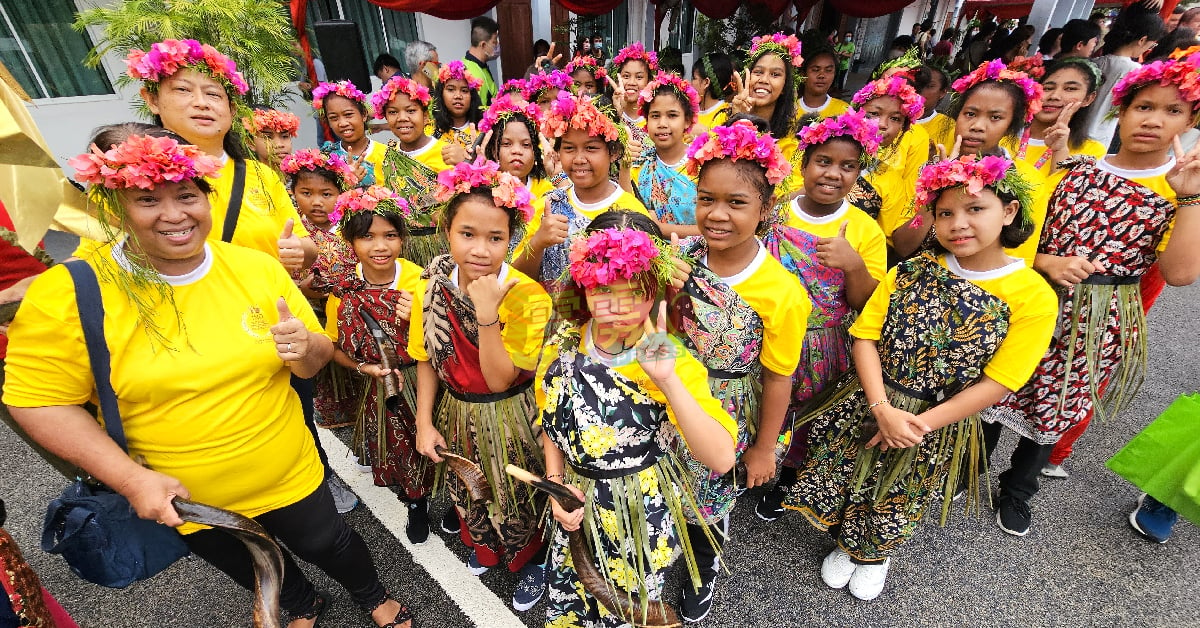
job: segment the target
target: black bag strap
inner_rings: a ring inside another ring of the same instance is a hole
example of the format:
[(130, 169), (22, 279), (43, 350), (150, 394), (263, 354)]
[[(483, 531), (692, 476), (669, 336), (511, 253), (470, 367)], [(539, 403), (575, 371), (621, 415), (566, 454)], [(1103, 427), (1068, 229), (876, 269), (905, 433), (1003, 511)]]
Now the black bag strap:
[(79, 316), (94, 379), (100, 402), (101, 411), (107, 433), (124, 451), (128, 450), (115, 392), (111, 383), (111, 373), (110, 354), (104, 334), (104, 313), (99, 284), (94, 270), (84, 260), (72, 260), (65, 263), (74, 283)]
[(227, 243), (231, 241), (237, 226), (244, 193), (246, 174), (246, 163), (244, 159), (234, 157), (234, 179), (223, 227), (221, 240)]

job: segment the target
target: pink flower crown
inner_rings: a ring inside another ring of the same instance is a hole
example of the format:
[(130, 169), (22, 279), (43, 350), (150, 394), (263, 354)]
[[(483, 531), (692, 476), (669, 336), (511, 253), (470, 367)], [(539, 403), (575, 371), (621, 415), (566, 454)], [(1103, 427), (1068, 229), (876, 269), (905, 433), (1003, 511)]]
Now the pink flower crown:
[(708, 133), (695, 139), (687, 151), (687, 173), (693, 177), (698, 177), (701, 166), (711, 160), (728, 158), (734, 161), (743, 159), (753, 161), (765, 168), (767, 181), (773, 185), (780, 184), (791, 172), (791, 166), (771, 135), (758, 133), (753, 124), (747, 120), (739, 120), (728, 126), (718, 126), (710, 129)]
[(514, 78), (504, 82), (498, 90), (498, 94), (523, 94), (526, 88), (526, 81), (521, 78)]
[(565, 74), (572, 75), (577, 71), (582, 69), (591, 73), (597, 82), (602, 82), (606, 80), (608, 75), (606, 69), (601, 65), (595, 57), (588, 55), (582, 55), (570, 61), (565, 68)]
[(561, 90), (556, 100), (552, 102), (550, 108), (543, 116), (540, 129), (542, 134), (552, 139), (561, 137), (571, 129), (585, 130), (590, 137), (602, 137), (608, 142), (622, 140), (621, 132), (616, 123), (597, 108), (590, 99), (574, 95)]
[(533, 196), (520, 180), (511, 174), (500, 171), (500, 165), (481, 156), (472, 163), (464, 161), (457, 164), (452, 168), (439, 173), (437, 178), (438, 186), (434, 191), (436, 201), (444, 203), (456, 195), (469, 192), (478, 187), (490, 188), (493, 200), (497, 206), (517, 210), (523, 222), (527, 223), (533, 216)]
[(872, 158), (880, 148), (881, 138), (877, 122), (868, 118), (860, 111), (852, 109), (840, 115), (824, 118), (801, 129), (798, 133), (798, 149), (803, 151), (812, 146), (826, 143), (836, 137), (848, 137), (862, 146), (864, 158)]
[(524, 117), (533, 123), (535, 129), (540, 125), (542, 114), (541, 110), (537, 105), (515, 97), (511, 94), (502, 94), (494, 100), (485, 112), (478, 126), (478, 133), (485, 134), (490, 130), (498, 127), (502, 129), (507, 121), (519, 115)]
[(653, 51), (647, 51), (641, 42), (633, 42), (620, 50), (616, 56), (611, 60), (614, 67), (619, 72), (624, 63), (631, 60), (643, 60), (647, 65), (650, 73), (655, 73), (659, 71), (659, 66), (657, 54)]
[(636, 279), (649, 271), (661, 286), (665, 277), (669, 277), (671, 265), (669, 247), (646, 232), (634, 229), (608, 228), (591, 232), (581, 232), (573, 238), (568, 248), (569, 274), (575, 283), (586, 289), (610, 285), (619, 281)]
[(428, 107), (431, 101), (430, 91), (424, 86), (408, 78), (398, 75), (393, 75), (380, 89), (371, 96), (371, 104), (376, 119), (383, 119), (385, 110), (388, 103), (399, 94), (407, 95), (410, 99), (420, 103), (422, 107)]
[(313, 89), (312, 94), (313, 99), (312, 103), (313, 109), (319, 111), (323, 114), (324, 98), (330, 94), (334, 94), (362, 104), (366, 105), (368, 101), (367, 96), (348, 80), (343, 80), (335, 83), (323, 82)]
[(232, 60), (211, 46), (192, 39), (182, 40), (168, 39), (151, 45), (148, 52), (137, 49), (130, 50), (125, 61), (129, 76), (150, 83), (157, 84), (184, 68), (193, 68), (208, 74), (239, 95), (244, 95), (250, 88)]
[(548, 89), (554, 88), (568, 92), (574, 87), (574, 82), (568, 73), (561, 70), (553, 70), (548, 73), (539, 72), (530, 76), (526, 79), (524, 89), (522, 93), (525, 99), (532, 102), (536, 101), (540, 94)]
[(896, 98), (901, 102), (901, 109), (910, 122), (920, 119), (924, 110), (924, 100), (904, 77), (900, 75), (893, 75), (887, 78), (870, 81), (853, 96), (852, 105), (857, 108), (878, 97), (889, 96)]
[(285, 156), (280, 163), (280, 169), (286, 174), (294, 176), (303, 171), (309, 171), (326, 170), (338, 176), (342, 181), (344, 187), (356, 185), (357, 179), (353, 170), (340, 154), (333, 153), (327, 154), (315, 149), (304, 149)]
[(995, 187), (1006, 175), (1013, 162), (1002, 156), (985, 156), (977, 160), (975, 155), (967, 155), (956, 159), (930, 163), (921, 169), (916, 185), (915, 206), (922, 209), (932, 203), (938, 192), (950, 188), (965, 187), (968, 194), (976, 196), (986, 187)]
[(383, 216), (388, 214), (401, 216), (407, 218), (411, 215), (411, 209), (408, 200), (388, 188), (381, 185), (373, 185), (366, 188), (354, 188), (340, 194), (335, 201), (333, 212), (329, 212), (328, 217), (331, 222), (343, 227), (350, 217), (358, 213), (368, 212)]
[(752, 41), (748, 56), (752, 63), (767, 53), (773, 53), (778, 55), (795, 68), (799, 68), (803, 63), (803, 58), (801, 52), (801, 43), (795, 35), (786, 35), (777, 33), (755, 37)]
[(1015, 71), (1023, 72), (1033, 79), (1038, 80), (1043, 78), (1046, 70), (1043, 59), (1039, 53), (1032, 56), (1019, 56), (1014, 58), (1007, 66), (1008, 69)]
[(216, 158), (205, 154), (194, 145), (180, 144), (170, 137), (156, 137), (144, 135), (134, 135), (107, 151), (102, 152), (94, 143), (88, 152), (69, 159), (67, 164), (75, 169), (74, 179), (80, 183), (114, 190), (138, 188), (147, 190), (164, 183), (176, 183), (213, 175), (221, 169), (221, 162)]
[(646, 116), (646, 109), (654, 97), (655, 92), (661, 87), (668, 86), (682, 99), (686, 100), (689, 104), (693, 115), (697, 114), (700, 109), (700, 99), (698, 94), (689, 82), (674, 73), (660, 73), (638, 95), (638, 108), (642, 116)]
[(952, 85), (952, 89), (961, 96), (972, 87), (985, 81), (1010, 82), (1020, 87), (1026, 96), (1027, 104), (1024, 122), (1027, 126), (1042, 108), (1042, 86), (1023, 72), (1014, 70), (1005, 65), (1002, 60), (996, 59), (982, 64), (972, 72), (956, 80)]
[(472, 90), (479, 90), (483, 85), (483, 81), (468, 72), (464, 63), (460, 60), (455, 60), (441, 66), (438, 75), (438, 82), (443, 85), (451, 80), (464, 80)]
[(1193, 111), (1200, 109), (1200, 53), (1194, 53), (1184, 58), (1161, 60), (1146, 64), (1127, 73), (1115, 85), (1112, 91), (1112, 103), (1115, 109), (1128, 106), (1131, 92), (1138, 88), (1153, 84), (1165, 86), (1175, 86), (1183, 99), (1191, 104)]
[(253, 115), (242, 119), (244, 128), (252, 135), (256, 135), (265, 131), (271, 131), (288, 134), (294, 137), (298, 134), (300, 123), (299, 117), (292, 113), (273, 109), (258, 109), (253, 111)]

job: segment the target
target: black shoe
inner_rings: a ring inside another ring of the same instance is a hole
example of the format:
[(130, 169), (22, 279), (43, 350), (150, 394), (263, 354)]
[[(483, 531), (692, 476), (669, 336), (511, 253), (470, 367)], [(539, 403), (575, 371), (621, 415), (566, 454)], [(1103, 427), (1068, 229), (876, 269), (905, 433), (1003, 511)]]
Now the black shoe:
[(408, 540), (415, 545), (423, 543), (427, 540), (430, 532), (427, 501), (424, 497), (407, 503), (408, 519), (405, 530)]
[(700, 573), (701, 585), (698, 590), (692, 588), (690, 581), (685, 582), (681, 603), (682, 619), (687, 623), (694, 623), (702, 621), (711, 611), (714, 594), (716, 573), (705, 573)]
[(1007, 494), (1001, 494), (998, 499), (996, 524), (1002, 531), (1015, 536), (1025, 536), (1029, 532), (1031, 525), (1031, 509), (1028, 502)]
[(321, 619), (327, 611), (331, 597), (329, 593), (320, 591), (316, 591), (314, 597), (313, 603), (309, 610), (301, 612), (294, 612), (284, 611), (284, 626), (298, 619), (316, 619), (314, 626), (319, 626)]
[(760, 519), (768, 522), (772, 522), (780, 518), (785, 512), (783, 505), (786, 495), (785, 490), (777, 485), (762, 496), (755, 508), (755, 512)]
[(452, 504), (447, 510), (441, 520), (440, 527), (442, 531), (448, 534), (456, 534), (460, 532), (461, 528), (461, 522), (455, 507)]

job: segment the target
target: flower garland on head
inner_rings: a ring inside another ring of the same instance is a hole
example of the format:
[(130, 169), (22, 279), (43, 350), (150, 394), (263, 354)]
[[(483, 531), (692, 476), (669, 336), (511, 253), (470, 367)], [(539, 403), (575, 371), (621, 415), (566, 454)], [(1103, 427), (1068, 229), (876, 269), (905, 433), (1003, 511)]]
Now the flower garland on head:
[(590, 72), (598, 83), (606, 81), (608, 74), (605, 68), (601, 66), (595, 57), (588, 55), (582, 55), (570, 61), (565, 68), (565, 73), (571, 75), (581, 69)]
[(868, 102), (878, 97), (889, 96), (896, 98), (901, 102), (901, 110), (911, 123), (920, 119), (924, 111), (924, 100), (916, 91), (905, 77), (896, 73), (888, 78), (874, 80), (869, 82), (854, 95), (851, 102), (855, 108), (860, 108)]
[(788, 64), (797, 70), (803, 63), (803, 58), (801, 54), (801, 43), (795, 35), (786, 35), (777, 33), (755, 37), (752, 41), (749, 51), (747, 63), (749, 67), (764, 55), (769, 53), (779, 55)]
[(562, 70), (554, 70), (548, 73), (537, 73), (530, 76), (526, 79), (522, 94), (527, 101), (534, 102), (548, 89), (556, 88), (561, 92), (571, 92), (574, 86), (574, 82), (570, 75)]
[(393, 98), (399, 94), (407, 95), (410, 99), (420, 103), (422, 107), (428, 107), (432, 101), (429, 90), (424, 86), (408, 78), (398, 75), (394, 75), (376, 92), (371, 97), (371, 105), (376, 119), (383, 119), (386, 106)]
[(622, 229), (614, 227), (590, 232), (581, 232), (572, 238), (568, 250), (568, 272), (574, 282), (585, 289), (592, 289), (625, 280), (635, 280), (649, 272), (659, 287), (669, 282), (674, 267), (668, 245), (648, 233), (634, 229)]
[(329, 220), (338, 226), (339, 231), (344, 229), (345, 225), (353, 215), (369, 212), (379, 216), (394, 215), (409, 218), (412, 212), (408, 200), (388, 188), (381, 185), (373, 185), (366, 188), (355, 188), (342, 193), (336, 198), (333, 211), (328, 214)]
[(914, 46), (910, 48), (900, 57), (886, 61), (879, 66), (872, 76), (872, 80), (885, 79), (897, 75), (901, 76), (910, 81), (915, 80), (917, 70), (923, 66), (919, 49)]
[(478, 90), (483, 86), (483, 81), (468, 72), (464, 63), (460, 60), (455, 60), (441, 66), (438, 75), (438, 82), (443, 85), (451, 80), (462, 80), (466, 82), (471, 90)]
[(1179, 90), (1181, 97), (1192, 105), (1193, 111), (1200, 110), (1200, 53), (1194, 53), (1185, 57), (1161, 60), (1146, 64), (1129, 72), (1117, 82), (1112, 91), (1113, 112), (1128, 105), (1131, 93), (1135, 90), (1149, 85), (1174, 86)]
[(265, 131), (272, 131), (280, 133), (286, 133), (294, 137), (298, 134), (300, 123), (299, 117), (292, 113), (273, 109), (255, 109), (251, 117), (242, 118), (244, 128), (252, 135), (257, 135)]
[(826, 143), (836, 137), (847, 137), (858, 143), (863, 149), (859, 160), (865, 166), (872, 162), (880, 147), (881, 137), (877, 122), (866, 118), (864, 113), (854, 108), (840, 115), (824, 118), (800, 129), (798, 133), (798, 150), (803, 151), (811, 146)]
[(249, 87), (233, 61), (208, 44), (203, 44), (193, 39), (180, 40), (168, 39), (151, 45), (149, 52), (138, 49), (130, 50), (125, 61), (129, 76), (142, 80), (151, 91), (156, 91), (159, 83), (184, 68), (196, 69), (221, 82), (231, 94), (243, 95), (249, 91)]
[(687, 151), (687, 173), (693, 177), (698, 177), (701, 166), (711, 160), (728, 158), (734, 161), (742, 159), (753, 161), (765, 168), (767, 181), (772, 185), (776, 185), (783, 181), (791, 172), (790, 164), (770, 134), (760, 134), (750, 120), (739, 120), (730, 125), (713, 127), (708, 133), (695, 139)]
[(500, 165), (481, 156), (472, 163), (464, 161), (438, 174), (438, 186), (433, 193), (438, 202), (445, 203), (458, 194), (467, 193), (479, 187), (490, 188), (493, 200), (498, 207), (513, 209), (517, 211), (523, 223), (528, 223), (534, 212), (533, 205), (534, 197), (519, 179), (508, 173), (500, 171)]
[(1015, 71), (1023, 72), (1033, 79), (1038, 80), (1042, 79), (1045, 75), (1046, 69), (1044, 65), (1044, 61), (1038, 53), (1032, 56), (1020, 56), (1016, 57), (1007, 65), (1008, 69)]
[(353, 170), (340, 154), (334, 153), (324, 153), (316, 149), (303, 149), (286, 156), (280, 161), (280, 168), (282, 172), (294, 177), (302, 171), (326, 170), (336, 175), (339, 180), (339, 187), (343, 189), (351, 187), (357, 184), (358, 180), (354, 174)]
[(526, 81), (521, 78), (514, 78), (504, 82), (497, 91), (498, 95), (512, 94), (519, 95), (523, 95), (526, 89)]
[(700, 110), (700, 99), (698, 94), (689, 82), (679, 76), (672, 73), (660, 73), (638, 94), (638, 109), (642, 116), (646, 115), (646, 109), (655, 97), (655, 92), (661, 87), (668, 86), (683, 100), (689, 102), (694, 117)]
[(536, 130), (541, 121), (542, 115), (541, 109), (535, 104), (516, 98), (511, 94), (502, 94), (494, 100), (485, 112), (478, 126), (479, 134), (485, 134), (494, 128), (503, 129), (507, 121), (519, 115), (523, 116), (531, 122)]
[(368, 108), (368, 116), (370, 112), (367, 95), (362, 92), (352, 83), (348, 80), (343, 80), (335, 83), (323, 82), (313, 89), (312, 94), (313, 99), (312, 106), (318, 113), (320, 117), (324, 118), (324, 100), (329, 94), (334, 94), (362, 104)]
[(1010, 69), (1002, 60), (997, 59), (983, 63), (972, 72), (953, 82), (952, 88), (960, 99), (973, 86), (986, 81), (1010, 82), (1018, 86), (1026, 94), (1027, 104), (1024, 122), (1027, 126), (1033, 119), (1035, 114), (1041, 111), (1043, 91), (1042, 86), (1023, 72)]
[(1005, 157), (965, 155), (953, 160), (949, 159), (931, 163), (922, 168), (917, 180), (914, 205), (919, 215), (913, 220), (912, 227), (919, 227), (923, 223), (919, 212), (930, 208), (941, 191), (952, 188), (964, 187), (967, 194), (977, 197), (984, 188), (991, 188), (1016, 197), (1020, 205), (1020, 214), (1025, 225), (1031, 225), (1032, 185), (1020, 175), (1013, 161)]
[(560, 92), (558, 97), (551, 105), (549, 110), (543, 115), (540, 127), (541, 133), (551, 139), (561, 138), (570, 129), (584, 129), (590, 137), (603, 137), (607, 142), (618, 141), (625, 146), (628, 139), (623, 125), (616, 124), (610, 116), (601, 111), (592, 100), (565, 92)]
[(655, 73), (659, 71), (659, 66), (657, 54), (653, 51), (647, 51), (641, 42), (633, 42), (620, 50), (616, 56), (612, 59), (612, 64), (618, 73), (622, 67), (627, 61), (634, 60), (640, 60), (646, 63), (651, 74)]

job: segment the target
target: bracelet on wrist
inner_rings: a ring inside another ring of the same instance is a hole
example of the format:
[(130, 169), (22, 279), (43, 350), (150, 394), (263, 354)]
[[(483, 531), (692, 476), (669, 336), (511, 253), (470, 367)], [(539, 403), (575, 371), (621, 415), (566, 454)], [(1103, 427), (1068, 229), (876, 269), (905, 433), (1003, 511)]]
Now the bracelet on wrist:
[(565, 475), (560, 473), (558, 474), (552, 474), (545, 476), (545, 480), (550, 480), (554, 478), (558, 478), (563, 481), (565, 482)]
[(1176, 201), (1176, 205), (1179, 207), (1200, 205), (1200, 194), (1192, 194), (1194, 195), (1177, 196)]
[(876, 407), (882, 405), (890, 405), (890, 402), (886, 399), (879, 401), (869, 404), (868, 409), (872, 410)]
[(356, 372), (360, 374), (362, 374), (362, 370), (361, 370), (365, 364), (364, 362), (359, 362), (356, 368)]
[(477, 327), (482, 328), (495, 326), (499, 324), (500, 320), (498, 316), (493, 322), (485, 324), (481, 323), (477, 320)]
[(564, 172), (558, 172), (550, 178), (550, 183), (556, 187), (561, 183), (569, 179), (569, 176)]

